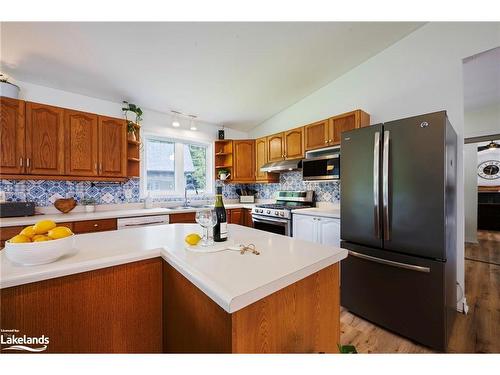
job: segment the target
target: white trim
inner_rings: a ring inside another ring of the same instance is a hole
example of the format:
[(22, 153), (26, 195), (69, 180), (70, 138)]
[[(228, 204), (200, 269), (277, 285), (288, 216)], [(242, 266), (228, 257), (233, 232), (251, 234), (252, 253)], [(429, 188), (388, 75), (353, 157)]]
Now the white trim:
[[(206, 186), (204, 190), (201, 194), (210, 195), (215, 191), (215, 182), (213, 179), (214, 160), (213, 159), (213, 146), (211, 142), (207, 142), (186, 138), (170, 137), (149, 133), (143, 133), (144, 144), (141, 153), (141, 161), (140, 194), (140, 198), (144, 198), (147, 196), (146, 185), (146, 178), (147, 174), (146, 167), (147, 154), (145, 145), (148, 140), (155, 140), (174, 143), (174, 168), (175, 190), (171, 191), (166, 191), (151, 193), (151, 196), (159, 198), (164, 197), (168, 198), (175, 197), (184, 197), (184, 187), (185, 183), (183, 173), (178, 172), (184, 170), (184, 152), (183, 147), (186, 145), (194, 145), (206, 148)], [(197, 196), (194, 191), (188, 190), (188, 197)]]

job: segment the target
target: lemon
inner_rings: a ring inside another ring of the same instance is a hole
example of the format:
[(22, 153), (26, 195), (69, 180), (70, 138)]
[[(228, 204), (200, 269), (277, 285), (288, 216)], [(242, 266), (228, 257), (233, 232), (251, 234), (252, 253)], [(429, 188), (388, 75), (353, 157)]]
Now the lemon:
[(42, 238), (47, 236), (46, 235), (36, 234), (30, 239), (33, 241), (34, 241), (38, 238)]
[(21, 234), (19, 234), (13, 237), (8, 241), (11, 243), (27, 243), (31, 242), (30, 238), (25, 235)]
[(48, 236), (52, 239), (59, 239), (67, 237), (72, 235), (74, 233), (68, 228), (63, 226), (59, 226), (52, 229), (48, 232)]
[(50, 220), (42, 220), (38, 222), (33, 226), (33, 228), (35, 233), (38, 234), (44, 234), (48, 232), (52, 229), (56, 227), (56, 223)]
[(30, 238), (33, 238), (36, 234), (34, 230), (34, 226), (27, 226), (29, 227), (25, 227), (19, 234), (24, 235)]
[(192, 234), (188, 234), (185, 238), (185, 242), (189, 244), (190, 245), (197, 245), (201, 238), (197, 233), (190, 233)]
[(49, 237), (44, 235), (38, 235), (33, 238), (33, 242), (38, 242), (49, 241), (53, 239)]

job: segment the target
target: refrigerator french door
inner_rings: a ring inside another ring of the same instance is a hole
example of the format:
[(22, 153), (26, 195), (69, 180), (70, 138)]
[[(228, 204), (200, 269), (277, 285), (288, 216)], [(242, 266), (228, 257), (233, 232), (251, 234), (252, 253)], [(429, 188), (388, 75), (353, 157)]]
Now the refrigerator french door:
[(343, 168), (341, 180), (341, 246), (349, 250), (350, 256), (343, 262), (341, 275), (342, 305), (354, 313), (395, 332), (438, 350), (445, 350), (456, 307), (456, 215), (455, 211), (456, 167), (456, 136), (444, 111), (371, 126), (343, 133), (341, 144)]

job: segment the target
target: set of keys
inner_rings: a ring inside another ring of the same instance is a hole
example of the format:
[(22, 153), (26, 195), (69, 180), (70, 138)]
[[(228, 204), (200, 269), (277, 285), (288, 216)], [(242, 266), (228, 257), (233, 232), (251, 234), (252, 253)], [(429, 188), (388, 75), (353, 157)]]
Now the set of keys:
[(254, 244), (251, 244), (247, 245), (240, 245), (240, 254), (242, 255), (246, 252), (250, 252), (255, 255), (260, 255), (260, 252), (256, 250), (256, 248)]

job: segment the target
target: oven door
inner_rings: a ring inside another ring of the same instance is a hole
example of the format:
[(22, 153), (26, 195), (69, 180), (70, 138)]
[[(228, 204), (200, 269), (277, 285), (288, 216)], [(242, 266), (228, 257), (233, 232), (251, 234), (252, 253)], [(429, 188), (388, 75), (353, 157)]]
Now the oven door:
[(334, 180), (340, 178), (340, 154), (332, 154), (334, 155), (325, 156), (314, 158), (308, 159), (304, 159), (302, 164), (303, 180)]
[(255, 229), (263, 230), (265, 231), (283, 235), (286, 236), (291, 236), (291, 224), (290, 220), (276, 218), (272, 218), (260, 216), (253, 214), (252, 217), (253, 225)]

